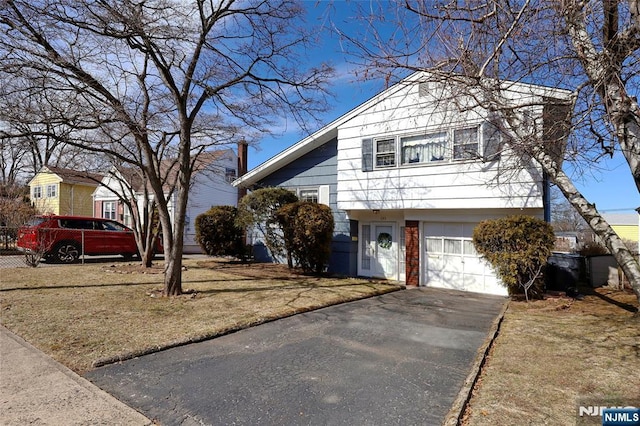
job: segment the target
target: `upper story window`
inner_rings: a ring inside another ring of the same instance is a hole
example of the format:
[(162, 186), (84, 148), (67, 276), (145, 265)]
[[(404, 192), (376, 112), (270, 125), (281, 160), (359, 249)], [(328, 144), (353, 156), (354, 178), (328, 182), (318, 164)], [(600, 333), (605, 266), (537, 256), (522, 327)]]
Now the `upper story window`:
[(375, 141), (375, 161), (376, 167), (392, 167), (396, 165), (396, 142), (394, 137), (389, 139), (383, 139)]
[(225, 168), (225, 180), (230, 183), (236, 179), (236, 169), (232, 168)]
[(447, 132), (438, 132), (425, 135), (412, 136), (408, 137), (404, 137), (400, 138), (402, 158), (402, 164), (419, 163), (438, 161), (443, 161), (445, 158), (447, 142)]
[(53, 198), (57, 197), (57, 185), (55, 184), (50, 184), (46, 186), (46, 196), (49, 198)]
[(33, 189), (33, 199), (37, 199), (42, 198), (42, 186), (34, 186)]
[(477, 159), (483, 154), (488, 157), (490, 153), (495, 159), (495, 154), (500, 152), (501, 135), (495, 131), (487, 132), (492, 129), (489, 123), (471, 127), (452, 129), (422, 134), (362, 140), (362, 170), (366, 172), (374, 169), (417, 164), (425, 164), (437, 162), (448, 162), (462, 160), (473, 160)]
[(470, 128), (460, 129), (453, 130), (453, 157), (455, 160), (466, 159), (472, 159), (477, 158), (479, 154), (478, 143), (478, 126)]

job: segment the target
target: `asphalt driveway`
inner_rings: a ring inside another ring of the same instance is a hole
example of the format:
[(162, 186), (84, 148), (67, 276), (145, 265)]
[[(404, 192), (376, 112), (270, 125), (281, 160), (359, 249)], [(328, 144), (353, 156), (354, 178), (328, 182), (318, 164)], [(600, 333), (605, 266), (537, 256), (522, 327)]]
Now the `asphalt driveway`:
[(459, 392), (491, 325), (503, 306), (505, 298), (428, 288), (401, 291), (306, 313), (261, 325), (209, 341), (175, 348), (92, 371), (84, 376), (122, 401), (163, 425), (278, 425), (321, 424), (378, 425), (403, 424), (437, 425), (441, 423)]

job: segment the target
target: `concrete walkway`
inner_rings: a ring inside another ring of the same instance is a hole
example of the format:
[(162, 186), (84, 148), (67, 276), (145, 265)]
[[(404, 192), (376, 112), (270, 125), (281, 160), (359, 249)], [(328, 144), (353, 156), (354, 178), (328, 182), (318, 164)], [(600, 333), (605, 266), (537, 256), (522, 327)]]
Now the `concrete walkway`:
[(30, 424), (39, 425), (148, 425), (154, 424), (150, 420), (60, 364), (5, 328), (0, 325), (0, 424), (5, 426)]

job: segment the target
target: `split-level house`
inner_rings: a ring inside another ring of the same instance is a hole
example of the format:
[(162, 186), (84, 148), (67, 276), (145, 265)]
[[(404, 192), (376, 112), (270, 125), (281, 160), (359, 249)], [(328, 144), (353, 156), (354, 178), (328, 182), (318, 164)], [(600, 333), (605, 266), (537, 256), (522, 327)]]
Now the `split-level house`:
[(92, 200), (92, 194), (102, 179), (101, 175), (65, 168), (50, 166), (43, 166), (28, 183), (30, 190), (30, 199), (39, 214), (91, 216), (93, 211)]
[[(184, 238), (184, 253), (201, 253), (200, 247), (195, 240), (195, 220), (198, 215), (217, 205), (237, 205), (238, 190), (230, 184), (237, 176), (238, 161), (236, 153), (230, 149), (207, 152), (200, 154), (195, 162), (189, 193)], [(128, 226), (133, 227), (135, 222), (132, 213), (123, 201), (134, 198), (139, 210), (143, 210), (145, 189), (149, 196), (149, 200), (153, 200), (153, 193), (147, 183), (135, 169), (118, 166), (111, 169), (93, 194), (94, 216), (118, 220)], [(169, 161), (164, 161), (167, 183), (165, 196), (170, 198), (168, 205), (172, 223), (175, 223), (173, 215), (176, 201), (176, 194), (171, 189), (176, 178), (175, 165)]]
[[(284, 187), (296, 192), (301, 199), (325, 203), (332, 208), (336, 222), (329, 271), (350, 276), (380, 277), (404, 282), (408, 285), (432, 286), (503, 295), (507, 292), (489, 265), (476, 253), (472, 241), (473, 228), (482, 220), (520, 214), (544, 218), (547, 183), (541, 170), (532, 163), (517, 158), (489, 112), (473, 105), (472, 101), (444, 102), (441, 96), (446, 87), (441, 83), (429, 81), (427, 74), (415, 73), (357, 107), (253, 169), (233, 183), (237, 187), (251, 189), (275, 186)], [(558, 104), (553, 100), (565, 100), (569, 92), (539, 86), (511, 83), (513, 103), (529, 104), (527, 113), (551, 126), (553, 118), (541, 100), (549, 100), (549, 105)]]

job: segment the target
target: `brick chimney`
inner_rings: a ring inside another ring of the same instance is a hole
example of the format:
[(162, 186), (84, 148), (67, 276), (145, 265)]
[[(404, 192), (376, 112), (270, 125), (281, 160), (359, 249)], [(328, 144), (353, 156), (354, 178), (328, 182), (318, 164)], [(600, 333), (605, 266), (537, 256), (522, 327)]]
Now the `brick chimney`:
[[(246, 174), (248, 170), (248, 143), (242, 138), (238, 143), (238, 151), (237, 155), (238, 165), (238, 178)], [(238, 203), (242, 197), (247, 194), (247, 188), (238, 188)]]

